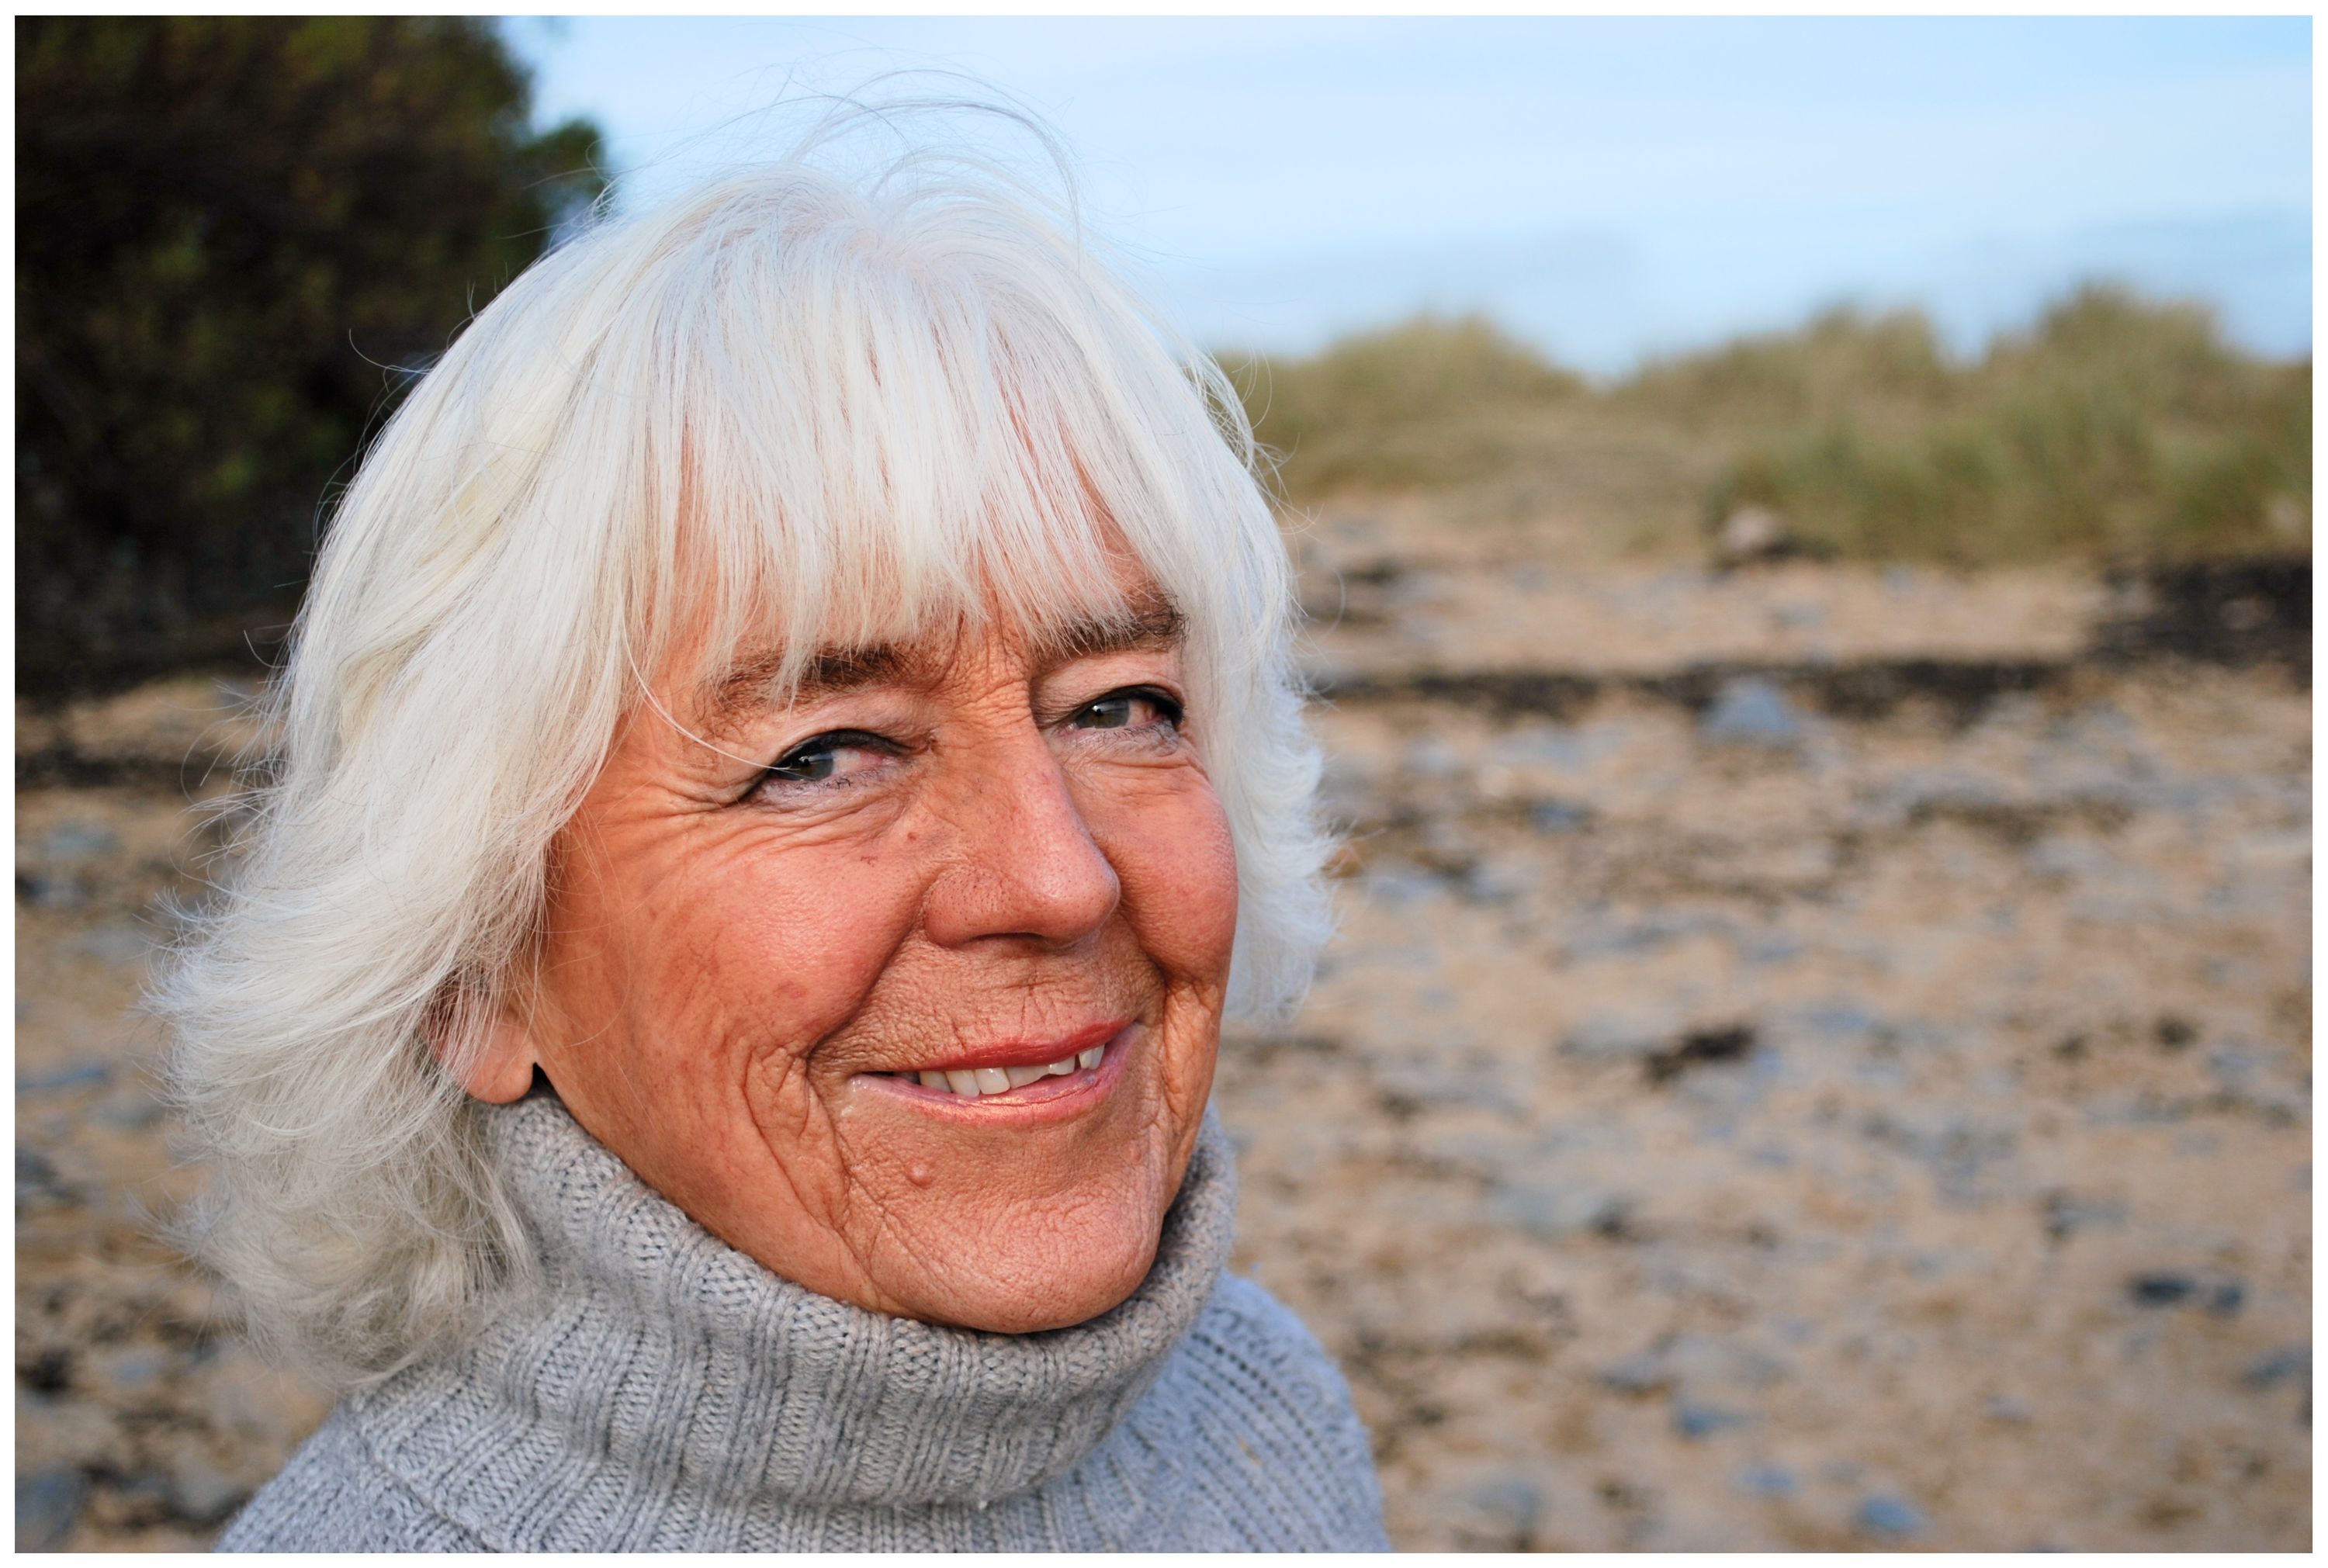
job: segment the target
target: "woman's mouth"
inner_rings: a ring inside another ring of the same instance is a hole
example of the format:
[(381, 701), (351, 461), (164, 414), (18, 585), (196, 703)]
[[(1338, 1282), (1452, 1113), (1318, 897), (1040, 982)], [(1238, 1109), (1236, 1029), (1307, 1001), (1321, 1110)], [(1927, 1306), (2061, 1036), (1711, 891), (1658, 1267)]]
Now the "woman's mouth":
[(863, 1075), (963, 1102), (1009, 1094), (1016, 1103), (1052, 1097), (1056, 1093), (1094, 1084), (1127, 1047), (1135, 1025), (1116, 1020), (1047, 1042), (1010, 1042), (925, 1066)]
[(1103, 1057), (1105, 1047), (1094, 1047), (1047, 1064), (945, 1070), (920, 1069), (911, 1074), (923, 1088), (946, 1091), (964, 1098), (1006, 1093), (1049, 1076), (1065, 1076), (1079, 1069), (1097, 1068)]

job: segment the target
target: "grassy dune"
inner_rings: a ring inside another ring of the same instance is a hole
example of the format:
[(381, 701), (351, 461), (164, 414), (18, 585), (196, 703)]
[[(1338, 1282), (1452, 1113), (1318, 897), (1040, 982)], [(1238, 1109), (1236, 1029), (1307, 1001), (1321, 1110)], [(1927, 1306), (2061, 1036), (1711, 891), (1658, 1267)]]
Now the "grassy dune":
[(2260, 361), (2226, 344), (2207, 312), (2089, 286), (2053, 306), (2026, 333), (1998, 337), (1976, 361), (1951, 358), (1922, 315), (1830, 311), (1800, 328), (1647, 364), (1626, 379), (1600, 387), (1554, 365), (1483, 319), (1422, 318), (1297, 359), (1223, 354), (1297, 507), (1349, 494), (1423, 493), (1458, 519), (1521, 523), (1563, 521), (1604, 547), (1659, 551), (1698, 548), (1743, 507), (1773, 513), (1791, 547), (1816, 555), (1980, 564), (2076, 556), (2107, 559), (2281, 554), (2309, 549), (2311, 364)]

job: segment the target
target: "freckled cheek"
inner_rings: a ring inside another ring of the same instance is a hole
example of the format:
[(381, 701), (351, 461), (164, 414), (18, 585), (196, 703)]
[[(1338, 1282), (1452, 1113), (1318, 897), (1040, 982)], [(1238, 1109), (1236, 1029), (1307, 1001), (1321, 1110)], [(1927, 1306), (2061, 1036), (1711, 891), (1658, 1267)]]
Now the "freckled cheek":
[(877, 984), (914, 919), (919, 888), (905, 866), (865, 861), (857, 855), (778, 849), (749, 867), (741, 867), (717, 897), (705, 900), (727, 957), (720, 996), (732, 1010), (752, 1009), (735, 1023), (762, 1046), (804, 1050), (850, 1019)]
[(1095, 823), (1095, 833), (1116, 869), (1122, 890), (1123, 912), (1151, 958), (1176, 978), (1217, 981), (1225, 976), (1234, 943), (1237, 913), (1237, 876), (1234, 845), (1225, 814), (1208, 784), (1198, 784), (1161, 800), (1151, 799), (1113, 814), (1103, 827)]
[(755, 1055), (772, 1050), (803, 1051), (847, 1019), (875, 984), (913, 916), (916, 896), (906, 867), (836, 846), (760, 844), (740, 840), (705, 846), (662, 863), (635, 885), (637, 896), (617, 923), (627, 971), (637, 978), (625, 1006), (650, 1051), (704, 1062), (718, 1054), (705, 1047), (723, 1045)]

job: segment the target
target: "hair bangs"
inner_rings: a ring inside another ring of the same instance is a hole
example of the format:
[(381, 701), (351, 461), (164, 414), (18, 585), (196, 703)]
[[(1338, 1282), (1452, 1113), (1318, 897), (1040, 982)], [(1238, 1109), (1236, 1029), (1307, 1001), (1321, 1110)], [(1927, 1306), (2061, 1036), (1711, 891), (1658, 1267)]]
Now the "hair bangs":
[(994, 277), (991, 258), (900, 254), (896, 239), (852, 224), (791, 246), (765, 232), (722, 251), (719, 265), (680, 278), (650, 357), (656, 363), (652, 467), (679, 474), (664, 505), (642, 507), (632, 521), (659, 536), (634, 553), (651, 564), (636, 611), (640, 643), (709, 680), (738, 659), (774, 653), (779, 689), (795, 681), (820, 650), (907, 643), (994, 616), (1037, 635), (1131, 616), (1122, 568), (1129, 559), (1174, 598), (1193, 511), (1159, 446), (1139, 436), (1162, 418), (1182, 424), (1189, 390), (1168, 361), (1163, 382), (1108, 362), (1120, 345), (1061, 328), (1056, 300), (1062, 279)]

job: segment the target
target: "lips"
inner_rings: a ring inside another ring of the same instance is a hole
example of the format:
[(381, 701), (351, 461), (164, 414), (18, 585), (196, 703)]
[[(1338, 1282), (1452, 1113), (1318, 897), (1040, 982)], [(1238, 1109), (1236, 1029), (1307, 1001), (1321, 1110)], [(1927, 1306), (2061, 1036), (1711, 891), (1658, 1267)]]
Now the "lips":
[(957, 1048), (943, 1056), (890, 1070), (905, 1075), (919, 1072), (973, 1071), (989, 1068), (1008, 1070), (1011, 1066), (1042, 1066), (1105, 1045), (1131, 1024), (1130, 1018), (1119, 1017), (1084, 1027), (1064, 1036), (1043, 1039), (1000, 1039), (976, 1047)]
[(1056, 1079), (1073, 1079), (1082, 1074), (1094, 1074), (1108, 1062), (1110, 1053), (1120, 1051), (1131, 1022), (1120, 1019), (1099, 1024), (1047, 1042), (1003, 1041), (959, 1053), (926, 1065), (866, 1075), (897, 1080), (963, 1101), (1008, 1094)]
[(1065, 1076), (1082, 1069), (1097, 1068), (1103, 1058), (1104, 1047), (1094, 1047), (1045, 1065), (943, 1071), (922, 1070), (911, 1075), (924, 1088), (945, 1091), (967, 1099), (1009, 1092), (1050, 1076)]

